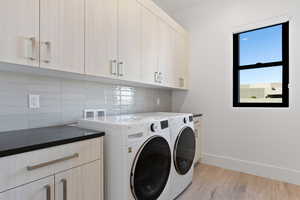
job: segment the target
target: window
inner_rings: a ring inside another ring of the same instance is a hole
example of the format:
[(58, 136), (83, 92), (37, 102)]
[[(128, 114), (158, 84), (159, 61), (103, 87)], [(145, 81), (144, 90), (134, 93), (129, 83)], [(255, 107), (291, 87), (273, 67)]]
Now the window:
[(289, 22), (271, 26), (234, 34), (233, 37), (234, 44), (233, 89), (233, 107), (289, 107), (289, 90), (288, 86), (289, 82)]

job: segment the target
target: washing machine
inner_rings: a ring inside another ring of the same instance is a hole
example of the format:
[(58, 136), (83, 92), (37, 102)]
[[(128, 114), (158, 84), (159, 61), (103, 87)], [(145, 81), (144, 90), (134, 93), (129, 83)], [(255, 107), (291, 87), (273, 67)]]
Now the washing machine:
[(169, 122), (167, 118), (159, 117), (144, 117), (132, 115), (121, 115), (123, 116), (102, 117), (94, 119), (87, 119), (79, 121), (79, 126), (100, 131), (105, 131), (106, 135), (104, 142), (104, 168), (105, 200), (170, 200), (170, 176), (172, 165), (172, 155)]
[(171, 199), (175, 199), (192, 183), (194, 166), (194, 162), (196, 147), (196, 143), (194, 130), (194, 126), (192, 114), (176, 114), (178, 115), (169, 117), (170, 126), (171, 144), (173, 151), (172, 156), (173, 164), (171, 168)]
[(177, 113), (158, 112), (154, 113), (143, 113), (138, 116), (155, 116), (164, 117), (168, 118), (170, 127), (171, 144), (172, 152), (172, 162), (170, 182), (170, 199), (175, 199), (188, 188), (188, 186), (192, 183), (194, 166), (194, 161), (196, 149), (196, 142), (194, 130), (193, 114)]

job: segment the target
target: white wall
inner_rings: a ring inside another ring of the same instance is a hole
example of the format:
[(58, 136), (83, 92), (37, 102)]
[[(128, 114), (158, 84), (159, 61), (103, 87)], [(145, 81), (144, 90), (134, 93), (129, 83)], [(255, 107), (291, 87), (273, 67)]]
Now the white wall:
[[(190, 65), (190, 92), (173, 92), (173, 111), (204, 113), (204, 162), (223, 167), (300, 184), (300, 105), (300, 87), (296, 87), (300, 82), (300, 0), (206, 0), (199, 2), (199, 6), (176, 12), (176, 19), (190, 31), (191, 50)], [(237, 108), (232, 108), (232, 33), (240, 29), (271, 24), (286, 17), (290, 17), (290, 80), (291, 84), (290, 109)]]

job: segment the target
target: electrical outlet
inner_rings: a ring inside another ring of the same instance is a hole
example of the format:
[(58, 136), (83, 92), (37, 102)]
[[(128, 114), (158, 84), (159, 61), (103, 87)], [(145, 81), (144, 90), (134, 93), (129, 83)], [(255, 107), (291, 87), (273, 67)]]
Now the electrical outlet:
[(29, 108), (32, 109), (36, 109), (40, 108), (40, 95), (37, 95), (29, 94)]
[(160, 100), (159, 96), (156, 100), (156, 104), (159, 105), (160, 105)]

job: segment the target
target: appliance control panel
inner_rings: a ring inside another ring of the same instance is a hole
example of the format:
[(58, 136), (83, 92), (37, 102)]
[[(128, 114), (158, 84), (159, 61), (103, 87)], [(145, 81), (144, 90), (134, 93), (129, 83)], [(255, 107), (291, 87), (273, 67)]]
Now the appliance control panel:
[(150, 125), (150, 129), (152, 132), (156, 132), (160, 130), (163, 130), (169, 128), (169, 124), (168, 120), (162, 120), (164, 121), (156, 122), (155, 122)]
[(168, 120), (165, 120), (160, 122), (161, 128), (162, 130), (168, 128), (169, 126)]

